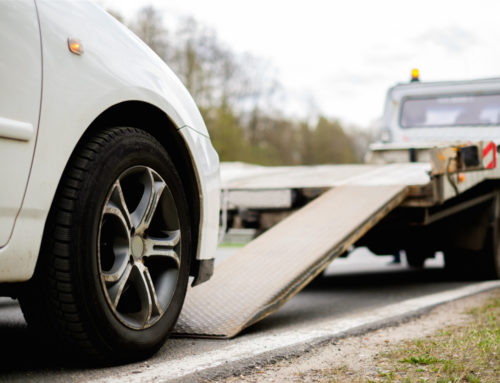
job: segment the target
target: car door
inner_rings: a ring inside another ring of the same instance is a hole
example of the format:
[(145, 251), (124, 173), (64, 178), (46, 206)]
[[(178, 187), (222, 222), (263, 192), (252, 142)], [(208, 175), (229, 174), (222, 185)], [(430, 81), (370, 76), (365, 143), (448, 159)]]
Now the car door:
[(21, 207), (28, 180), (36, 142), (41, 99), (42, 73), (41, 45), (36, 5), (34, 0), (1, 0), (0, 5), (0, 247), (5, 246), (10, 238), (17, 216)]

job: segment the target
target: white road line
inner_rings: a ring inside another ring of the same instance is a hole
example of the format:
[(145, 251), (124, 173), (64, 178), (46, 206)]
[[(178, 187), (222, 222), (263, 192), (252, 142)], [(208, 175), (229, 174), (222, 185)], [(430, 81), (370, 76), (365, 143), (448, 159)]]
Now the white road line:
[[(182, 377), (193, 373), (220, 366), (224, 364), (238, 361), (282, 348), (334, 336), (353, 329), (410, 314), (417, 311), (494, 288), (500, 287), (500, 281), (489, 281), (470, 285), (465, 287), (408, 300), (364, 313), (352, 318), (345, 318), (326, 322), (279, 334), (267, 335), (201, 354), (169, 361), (143, 369), (142, 373), (123, 372), (114, 376), (92, 381), (102, 383), (112, 383), (125, 382), (134, 383), (154, 381), (165, 381)], [(133, 370), (137, 370), (136, 366)]]

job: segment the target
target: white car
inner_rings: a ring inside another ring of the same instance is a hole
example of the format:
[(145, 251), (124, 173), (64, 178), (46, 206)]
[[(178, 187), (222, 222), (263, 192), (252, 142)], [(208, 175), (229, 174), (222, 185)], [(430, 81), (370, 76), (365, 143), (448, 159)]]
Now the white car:
[(200, 113), (188, 92), (164, 62), (127, 28), (90, 1), (2, 0), (0, 8), (0, 295), (18, 297), (28, 325), (51, 342), (55, 340), (81, 355), (109, 362), (121, 362), (149, 357), (162, 346), (174, 327), (183, 305), (189, 277), (194, 276), (194, 285), (208, 280), (212, 274), (217, 238), (219, 210), (219, 161)]

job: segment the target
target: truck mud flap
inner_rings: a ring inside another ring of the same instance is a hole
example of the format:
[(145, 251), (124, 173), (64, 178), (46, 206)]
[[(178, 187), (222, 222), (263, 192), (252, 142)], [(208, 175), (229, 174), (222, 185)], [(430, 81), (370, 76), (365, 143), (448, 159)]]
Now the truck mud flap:
[(404, 200), (408, 192), (407, 186), (403, 185), (362, 186), (346, 185), (328, 191), (248, 244), (227, 260), (217, 266), (211, 280), (195, 288), (189, 288), (182, 311), (173, 334), (179, 336), (214, 338), (231, 338), (246, 328), (276, 311), (326, 268), (329, 263), (343, 252)]

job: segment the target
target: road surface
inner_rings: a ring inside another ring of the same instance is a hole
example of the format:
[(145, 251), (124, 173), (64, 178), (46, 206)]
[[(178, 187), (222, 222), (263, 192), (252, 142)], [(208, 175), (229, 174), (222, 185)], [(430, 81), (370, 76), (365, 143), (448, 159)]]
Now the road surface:
[[(63, 355), (56, 355), (31, 335), (23, 319), (22, 314), (16, 301), (6, 298), (0, 298), (0, 336), (2, 348), (2, 358), (0, 362), (0, 381), (37, 381), (58, 382), (100, 380), (127, 372), (132, 375), (136, 372), (154, 368), (165, 363), (226, 348), (232, 345), (255, 343), (271, 334), (276, 335), (347, 317), (363, 317), (364, 313), (411, 299), (435, 293), (445, 292), (475, 283), (449, 280), (444, 273), (442, 257), (438, 255), (436, 259), (427, 260), (426, 268), (422, 270), (414, 270), (407, 267), (405, 260), (399, 265), (390, 264), (392, 257), (375, 257), (365, 249), (357, 249), (348, 258), (335, 260), (327, 269), (324, 275), (318, 278), (308, 287), (288, 302), (279, 311), (247, 329), (233, 340), (192, 339), (182, 338), (170, 339), (158, 354), (145, 363), (108, 368), (82, 366)], [(222, 247), (218, 254), (218, 263), (222, 262), (234, 252), (236, 248)], [(166, 376), (159, 376), (159, 381), (164, 380)]]

